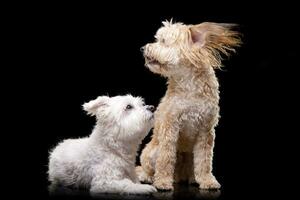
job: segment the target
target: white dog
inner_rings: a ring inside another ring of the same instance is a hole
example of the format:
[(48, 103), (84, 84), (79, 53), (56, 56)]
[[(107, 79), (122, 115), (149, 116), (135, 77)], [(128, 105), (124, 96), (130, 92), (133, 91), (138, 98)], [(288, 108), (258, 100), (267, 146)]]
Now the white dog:
[(145, 105), (142, 99), (128, 95), (126, 96), (119, 96), (113, 97), (101, 96), (96, 99), (84, 104), (83, 109), (89, 114), (97, 117), (97, 123), (92, 133), (89, 137), (78, 139), (68, 139), (58, 144), (50, 154), (49, 165), (49, 179), (54, 185), (58, 185), (89, 188), (92, 194), (99, 193), (125, 193), (142, 194), (155, 192), (157, 190), (153, 186), (140, 183), (135, 172), (135, 164), (138, 147), (153, 125), (153, 106), (149, 106)]

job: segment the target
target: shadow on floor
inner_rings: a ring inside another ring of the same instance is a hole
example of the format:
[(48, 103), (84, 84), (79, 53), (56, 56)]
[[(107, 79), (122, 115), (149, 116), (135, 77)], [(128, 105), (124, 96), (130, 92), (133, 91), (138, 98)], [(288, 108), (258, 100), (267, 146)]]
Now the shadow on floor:
[(176, 184), (173, 191), (160, 191), (151, 195), (131, 195), (109, 194), (98, 194), (95, 196), (90, 197), (89, 191), (83, 190), (73, 189), (62, 187), (49, 187), (49, 195), (52, 197), (59, 197), (63, 196), (76, 197), (82, 197), (98, 199), (116, 200), (120, 199), (127, 200), (131, 199), (136, 200), (145, 200), (143, 199), (152, 200), (160, 200), (183, 199), (216, 199), (220, 196), (221, 192), (220, 190), (199, 190), (198, 186), (188, 185)]

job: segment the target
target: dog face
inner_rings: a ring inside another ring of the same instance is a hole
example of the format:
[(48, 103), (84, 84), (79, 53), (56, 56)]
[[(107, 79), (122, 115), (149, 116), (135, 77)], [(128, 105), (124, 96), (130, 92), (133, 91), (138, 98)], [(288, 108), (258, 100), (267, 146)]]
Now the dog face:
[(98, 124), (104, 127), (110, 134), (112, 133), (116, 134), (112, 137), (116, 137), (119, 139), (123, 138), (124, 139), (144, 138), (153, 126), (153, 115), (154, 107), (145, 104), (142, 98), (138, 97), (134, 97), (130, 95), (124, 96), (117, 96), (113, 97), (101, 96), (96, 99), (84, 104), (83, 109), (93, 116), (96, 116)]
[(207, 22), (196, 25), (186, 25), (181, 23), (163, 22), (163, 26), (157, 32), (155, 36), (156, 42), (147, 44), (143, 49), (146, 65), (152, 72), (160, 74), (167, 77), (177, 74), (184, 73), (183, 67), (192, 67), (195, 69), (203, 69), (207, 67), (219, 68), (221, 65), (221, 54), (229, 55), (229, 51), (234, 51), (233, 47), (240, 45), (239, 33), (231, 30), (234, 25), (228, 24), (209, 23)]
[(176, 66), (178, 66), (181, 60), (181, 55), (180, 48), (178, 48), (178, 44), (181, 32), (179, 31), (184, 27), (180, 24), (177, 24), (170, 26), (165, 23), (165, 26), (158, 30), (155, 36), (156, 42), (147, 44), (144, 48), (144, 54), (146, 65), (152, 72), (167, 76), (173, 71), (175, 71)]

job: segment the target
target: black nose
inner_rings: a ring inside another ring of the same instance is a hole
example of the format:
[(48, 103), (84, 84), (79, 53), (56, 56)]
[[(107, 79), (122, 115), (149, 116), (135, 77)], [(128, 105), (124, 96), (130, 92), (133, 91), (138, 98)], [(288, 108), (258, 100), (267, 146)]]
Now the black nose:
[(156, 109), (155, 108), (153, 105), (148, 105), (146, 109), (152, 112)]
[(145, 46), (144, 46), (139, 49), (141, 50), (139, 51), (144, 52), (145, 48)]

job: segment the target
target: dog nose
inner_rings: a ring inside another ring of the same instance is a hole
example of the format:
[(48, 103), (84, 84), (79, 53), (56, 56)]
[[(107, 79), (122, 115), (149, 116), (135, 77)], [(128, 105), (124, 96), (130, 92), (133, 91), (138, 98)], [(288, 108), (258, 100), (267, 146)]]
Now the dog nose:
[(142, 46), (140, 49), (141, 52), (144, 52), (145, 48), (145, 46)]
[(148, 105), (146, 109), (152, 112), (156, 109), (155, 108), (153, 105)]

